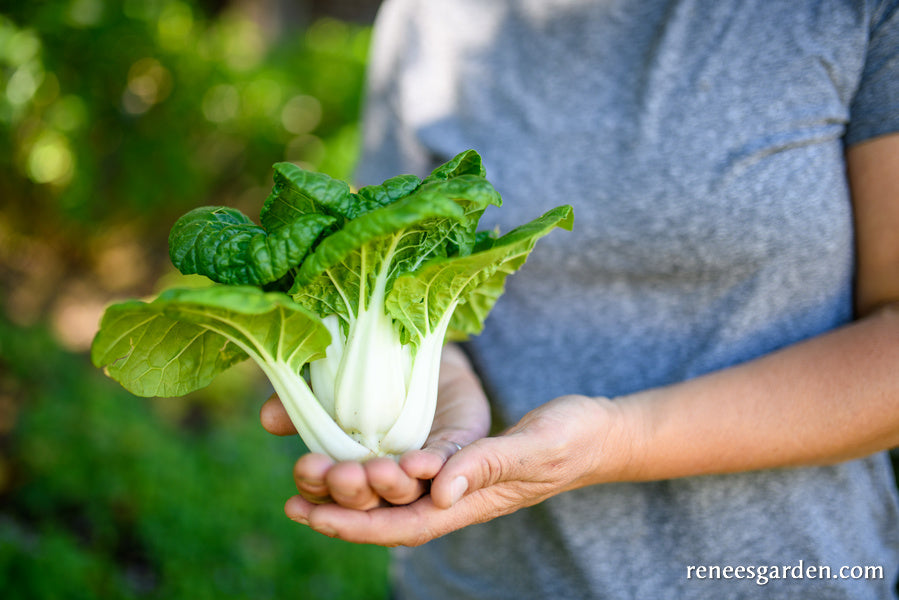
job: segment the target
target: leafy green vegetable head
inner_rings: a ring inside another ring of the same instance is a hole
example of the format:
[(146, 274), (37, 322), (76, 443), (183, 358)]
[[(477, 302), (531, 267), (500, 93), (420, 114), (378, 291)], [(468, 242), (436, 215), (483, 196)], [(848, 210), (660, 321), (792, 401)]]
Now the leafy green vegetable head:
[(407, 174), (352, 192), (347, 184), (287, 163), (276, 163), (273, 190), (263, 205), (259, 225), (235, 209), (203, 206), (178, 219), (169, 236), (171, 260), (185, 274), (202, 274), (217, 284), (200, 290), (169, 290), (150, 303), (130, 301), (108, 308), (92, 348), (92, 360), (133, 393), (146, 396), (181, 395), (209, 384), (215, 375), (240, 360), (252, 358), (267, 375), (309, 449), (343, 460), (361, 460), (380, 455), (394, 456), (422, 445), (427, 437), (435, 409), (440, 353), (445, 340), (479, 333), (508, 276), (522, 265), (538, 239), (556, 227), (572, 228), (572, 208), (562, 205), (500, 237), (477, 231), (478, 220), (489, 205), (501, 206), (500, 196), (486, 178), (480, 156), (469, 149), (436, 169), (424, 180)]

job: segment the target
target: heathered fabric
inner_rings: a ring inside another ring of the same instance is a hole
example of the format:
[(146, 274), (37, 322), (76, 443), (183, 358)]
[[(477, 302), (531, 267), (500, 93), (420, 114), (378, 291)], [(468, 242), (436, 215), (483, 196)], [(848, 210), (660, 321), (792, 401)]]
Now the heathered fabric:
[[(563, 202), (575, 206), (575, 232), (556, 231), (542, 240), (524, 268), (511, 278), (484, 331), (468, 347), (504, 427), (553, 397), (573, 393), (614, 397), (733, 365), (839, 326), (852, 319), (853, 231), (843, 159), (844, 146), (899, 129), (899, 13), (896, 0), (606, 0), (388, 0), (379, 18), (372, 59), (360, 183), (377, 183), (397, 173), (424, 173), (463, 149), (477, 149), (505, 203), (500, 211), (488, 211), (482, 225), (506, 230)], [(899, 565), (898, 497), (886, 454), (837, 465), (634, 484), (599, 485), (560, 495), (539, 505), (396, 554), (396, 596), (409, 599), (648, 598), (892, 598)], [(792, 567), (882, 565), (883, 580), (797, 579), (688, 579), (689, 565)]]

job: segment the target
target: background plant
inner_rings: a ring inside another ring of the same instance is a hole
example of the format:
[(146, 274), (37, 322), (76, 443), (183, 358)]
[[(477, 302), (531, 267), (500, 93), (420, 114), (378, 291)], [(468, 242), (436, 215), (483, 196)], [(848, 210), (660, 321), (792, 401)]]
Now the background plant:
[[(356, 153), (358, 112), (373, 3), (248, 1), (224, 2), (173, 0), (72, 0), (5, 3), (0, 13), (0, 585), (4, 598), (377, 598), (385, 596), (385, 554), (379, 549), (350, 546), (312, 535), (286, 521), (280, 505), (291, 494), (290, 467), (300, 448), (297, 438), (277, 439), (261, 431), (256, 414), (269, 389), (252, 371), (240, 370), (185, 401), (136, 400), (90, 366), (85, 353), (104, 305), (116, 298), (148, 295), (173, 282), (166, 246), (168, 229), (179, 214), (202, 204), (226, 204), (257, 212), (270, 187), (270, 164), (285, 159), (339, 178), (349, 179)], [(355, 23), (320, 12), (323, 5), (363, 20)]]

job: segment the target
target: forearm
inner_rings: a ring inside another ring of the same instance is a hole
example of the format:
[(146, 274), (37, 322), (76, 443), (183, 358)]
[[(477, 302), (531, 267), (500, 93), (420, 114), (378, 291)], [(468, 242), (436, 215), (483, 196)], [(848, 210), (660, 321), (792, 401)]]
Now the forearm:
[(781, 467), (832, 463), (858, 457), (899, 445), (899, 307), (891, 306), (843, 328), (752, 361), (681, 383), (619, 399), (621, 425), (616, 437), (622, 443), (606, 448), (611, 454), (597, 480), (646, 480)]

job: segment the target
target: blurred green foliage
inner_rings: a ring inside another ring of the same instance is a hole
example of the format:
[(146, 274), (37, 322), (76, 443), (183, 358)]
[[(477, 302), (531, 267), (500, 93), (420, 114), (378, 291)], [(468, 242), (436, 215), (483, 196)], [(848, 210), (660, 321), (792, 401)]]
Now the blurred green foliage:
[(61, 350), (47, 333), (0, 324), (0, 366), (5, 372), (3, 398), (28, 397), (28, 404), (13, 433), (3, 440), (4, 449), (16, 451), (2, 463), (7, 494), (0, 495), (0, 585), (5, 599), (154, 598), (166, 599), (279, 598), (327, 599), (344, 598), (381, 598), (386, 596), (386, 557), (382, 549), (335, 542), (287, 520), (280, 507), (293, 490), (289, 475), (292, 458), (300, 450), (298, 438), (279, 439), (264, 432), (257, 422), (258, 404), (233, 401), (242, 398), (264, 398), (262, 389), (253, 389), (252, 380), (235, 371), (200, 396), (147, 402), (133, 397), (88, 365), (85, 358)]
[(262, 431), (257, 410), (270, 389), (253, 368), (231, 371), (205, 391), (178, 400), (134, 398), (90, 365), (85, 352), (103, 305), (111, 299), (152, 293), (172, 277), (166, 253), (168, 227), (184, 211), (203, 204), (227, 204), (256, 215), (271, 185), (271, 164), (285, 159), (348, 180), (357, 152), (358, 115), (370, 28), (325, 18), (306, 23), (259, 22), (252, 1), (203, 3), (192, 0), (29, 0), (0, 7), (0, 587), (3, 599), (154, 598), (385, 598), (387, 557), (384, 549), (342, 544), (287, 521), (281, 505), (294, 492), (290, 467), (303, 448), (297, 438), (279, 439)]
[(185, 0), (71, 0), (15, 3), (0, 19), (0, 126), (4, 133), (0, 148), (0, 195), (3, 211), (28, 211), (12, 217), (26, 226), (38, 216), (76, 233), (140, 214), (148, 227), (169, 222), (186, 208), (203, 201), (226, 200), (268, 187), (271, 163), (281, 160), (297, 161), (340, 178), (348, 178), (355, 155), (360, 88), (368, 43), (368, 29), (325, 18), (304, 28), (270, 33), (239, 10), (227, 10), (210, 17)]

